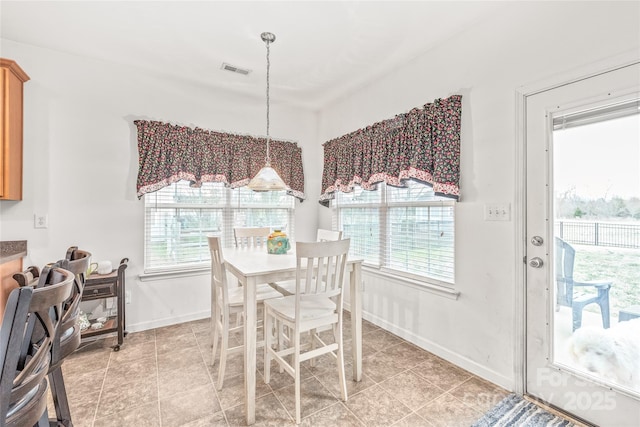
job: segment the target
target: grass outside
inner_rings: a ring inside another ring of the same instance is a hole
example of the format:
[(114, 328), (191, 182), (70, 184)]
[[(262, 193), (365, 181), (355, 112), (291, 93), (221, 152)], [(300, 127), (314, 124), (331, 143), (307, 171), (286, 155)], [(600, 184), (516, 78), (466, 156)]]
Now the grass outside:
[[(573, 245), (576, 250), (576, 257), (574, 269), (574, 278), (579, 281), (588, 280), (596, 280), (608, 278), (612, 279), (613, 283), (610, 293), (610, 310), (612, 318), (617, 318), (620, 309), (633, 305), (640, 304), (640, 249), (628, 249), (581, 245)], [(599, 312), (597, 305), (593, 304), (584, 309), (595, 312)]]

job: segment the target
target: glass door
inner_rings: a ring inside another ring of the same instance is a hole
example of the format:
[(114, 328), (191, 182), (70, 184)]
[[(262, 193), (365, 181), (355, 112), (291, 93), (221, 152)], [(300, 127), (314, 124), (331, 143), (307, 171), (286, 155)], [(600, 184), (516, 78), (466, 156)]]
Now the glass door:
[(527, 235), (527, 370), (526, 389), (527, 393), (589, 422), (604, 426), (640, 426), (640, 109), (640, 67), (636, 64), (527, 97), (526, 106), (527, 134), (527, 209), (526, 213)]

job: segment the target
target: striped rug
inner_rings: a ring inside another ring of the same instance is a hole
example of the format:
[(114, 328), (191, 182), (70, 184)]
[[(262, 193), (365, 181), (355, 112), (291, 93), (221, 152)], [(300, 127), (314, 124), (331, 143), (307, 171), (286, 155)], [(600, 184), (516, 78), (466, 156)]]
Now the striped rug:
[(496, 426), (505, 427), (509, 426), (526, 427), (566, 427), (575, 426), (575, 424), (567, 420), (553, 414), (545, 410), (539, 406), (515, 394), (510, 394), (492, 409), (485, 414), (482, 418), (474, 423), (471, 427), (483, 427)]

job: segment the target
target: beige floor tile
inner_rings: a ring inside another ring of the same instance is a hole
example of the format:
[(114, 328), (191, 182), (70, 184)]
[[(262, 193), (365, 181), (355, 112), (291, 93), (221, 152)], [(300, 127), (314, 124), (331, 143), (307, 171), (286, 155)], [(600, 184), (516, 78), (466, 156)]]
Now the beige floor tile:
[[(222, 409), (225, 410), (244, 403), (244, 375), (240, 374), (232, 377), (225, 378), (222, 389), (217, 391), (218, 396)], [(258, 374), (256, 382), (256, 398), (272, 393), (272, 389), (264, 383), (262, 376)]]
[[(86, 394), (69, 401), (69, 405), (72, 419), (74, 426), (92, 426), (96, 411), (97, 403), (99, 399), (100, 393)], [(49, 413), (55, 413), (55, 409)]]
[[(267, 426), (271, 427), (294, 426), (295, 424), (281, 403), (272, 392), (260, 398), (256, 399), (255, 426), (260, 427)], [(239, 405), (225, 411), (225, 413), (229, 426), (246, 426), (244, 405)]]
[(181, 426), (182, 427), (224, 427), (228, 426), (225, 416), (223, 412), (218, 412), (213, 415), (207, 416), (203, 418), (195, 420)]
[(369, 345), (379, 349), (379, 350), (383, 350), (395, 345), (402, 343), (403, 341), (402, 339), (382, 329), (375, 329), (363, 335), (363, 342), (365, 342)]
[(364, 427), (364, 425), (341, 401), (303, 419), (302, 420), (300, 425), (304, 427)]
[(168, 335), (156, 340), (157, 354), (161, 354), (180, 351), (186, 348), (189, 348), (196, 352), (198, 351), (195, 335), (190, 329), (188, 332), (178, 335)]
[(104, 418), (110, 415), (144, 404), (158, 402), (158, 383), (157, 376), (151, 377), (141, 378), (136, 381), (123, 384), (117, 382), (105, 384), (99, 400), (96, 418)]
[(158, 402), (156, 401), (147, 404), (130, 408), (124, 410), (110, 415), (103, 418), (99, 418), (95, 420), (94, 427), (156, 427), (160, 426), (159, 409)]
[(125, 384), (143, 378), (151, 376), (157, 376), (157, 366), (155, 353), (146, 357), (129, 361), (129, 360), (111, 362), (106, 372), (105, 383), (116, 383)]
[[(333, 367), (334, 368), (318, 372), (314, 376), (337, 398), (341, 398), (341, 388), (337, 368)], [(351, 365), (345, 366), (346, 378), (347, 394), (348, 398), (373, 386), (377, 383), (367, 375), (363, 374), (360, 382), (353, 381)]]
[(196, 364), (203, 364), (205, 361), (202, 354), (194, 347), (189, 347), (187, 348), (182, 348), (175, 351), (162, 353), (158, 352), (157, 359), (157, 367), (159, 372), (169, 371), (181, 369)]
[[(305, 417), (310, 415), (336, 403), (337, 400), (330, 391), (325, 388), (315, 377), (311, 377), (301, 381), (300, 399), (301, 417)], [(295, 420), (295, 385), (291, 385), (274, 391), (274, 393)]]
[(466, 404), (482, 412), (486, 412), (495, 406), (507, 396), (509, 392), (489, 382), (474, 376), (470, 379), (457, 387), (449, 391), (449, 393)]
[(206, 317), (201, 319), (188, 322), (185, 323), (190, 326), (193, 332), (204, 330), (211, 330), (212, 326), (211, 319), (210, 317)]
[(125, 342), (119, 351), (111, 353), (111, 360), (120, 362), (125, 361), (132, 361), (150, 356), (156, 354), (156, 341), (143, 341), (134, 343)]
[[(244, 382), (242, 353), (229, 355), (223, 390), (215, 391), (219, 361), (211, 362), (212, 338), (209, 318), (127, 335), (120, 351), (115, 353), (110, 347), (115, 344), (115, 337), (108, 337), (95, 341), (79, 350), (65, 361), (63, 369), (75, 427), (133, 426), (184, 427), (232, 426), (244, 425)], [(444, 426), (469, 425), (506, 395), (506, 391), (409, 343), (369, 322), (363, 320), (363, 380), (357, 383), (352, 381), (350, 318), (346, 312), (344, 328), (345, 366), (349, 401), (341, 402), (335, 359), (328, 355), (321, 357), (313, 368), (307, 363), (303, 364), (301, 376), (303, 384), (301, 395), (303, 424), (310, 426)], [(270, 385), (263, 382), (263, 350), (257, 350), (256, 426), (294, 426), (295, 407), (293, 378), (285, 373), (279, 373), (277, 363), (272, 364)], [(231, 345), (242, 344), (242, 330), (230, 337)], [(322, 331), (322, 336), (331, 342), (332, 331)]]
[(381, 387), (377, 385), (353, 396), (346, 402), (346, 406), (367, 426), (389, 426), (403, 418), (412, 411), (401, 402), (382, 389)]
[(432, 384), (412, 371), (406, 371), (380, 383), (379, 386), (414, 411), (422, 407), (444, 393), (444, 390)]
[(393, 424), (393, 427), (430, 427), (433, 425), (415, 413), (413, 413)]
[(142, 331), (140, 332), (128, 333), (126, 337), (125, 336), (125, 341), (127, 345), (131, 345), (143, 342), (155, 341), (156, 337), (156, 329)]
[(181, 369), (165, 371), (159, 371), (158, 376), (158, 390), (160, 398), (163, 399), (181, 392), (197, 387), (208, 385), (212, 385), (211, 381), (204, 363), (189, 365)]
[(468, 372), (440, 358), (430, 358), (430, 359), (417, 366), (412, 369), (413, 371), (433, 384), (445, 390), (449, 390), (461, 384), (471, 378), (472, 375)]
[(378, 383), (398, 374), (404, 370), (403, 366), (405, 362), (391, 355), (384, 352), (379, 352), (367, 357), (363, 357), (363, 362), (362, 369), (364, 373)]
[(192, 333), (192, 329), (189, 323), (180, 323), (178, 324), (170, 325), (165, 327), (157, 328), (155, 329), (156, 333), (156, 340), (164, 339), (171, 336), (175, 336), (182, 335), (186, 333)]
[(415, 412), (420, 416), (428, 421), (436, 427), (467, 427), (483, 415), (481, 412), (466, 405), (462, 402), (449, 394), (445, 394)]
[(191, 422), (215, 415), (221, 411), (221, 407), (212, 385), (208, 385), (201, 387), (191, 387), (184, 389), (190, 391), (174, 394), (170, 397), (160, 399), (160, 411), (163, 426), (172, 427), (182, 426)]
[(106, 369), (102, 369), (85, 372), (80, 365), (73, 370), (63, 370), (64, 381), (67, 394), (69, 400), (77, 400), (85, 395), (90, 395), (101, 392), (104, 380)]

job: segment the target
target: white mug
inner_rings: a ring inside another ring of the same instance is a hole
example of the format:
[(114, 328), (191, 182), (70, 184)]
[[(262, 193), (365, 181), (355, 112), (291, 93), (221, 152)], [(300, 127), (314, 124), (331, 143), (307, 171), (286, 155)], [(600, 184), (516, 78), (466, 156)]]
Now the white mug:
[(100, 261), (96, 264), (98, 264), (97, 271), (97, 273), (103, 275), (108, 274), (112, 272), (112, 263), (109, 261)]

